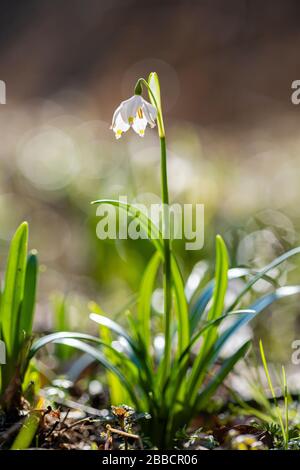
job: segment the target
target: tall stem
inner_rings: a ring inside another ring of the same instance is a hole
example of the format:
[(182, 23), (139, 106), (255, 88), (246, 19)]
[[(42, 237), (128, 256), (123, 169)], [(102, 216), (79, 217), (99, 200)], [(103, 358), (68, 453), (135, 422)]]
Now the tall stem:
[(171, 353), (171, 332), (170, 328), (171, 318), (171, 305), (172, 301), (171, 288), (171, 258), (169, 234), (169, 212), (168, 208), (169, 202), (167, 172), (167, 162), (166, 145), (165, 136), (160, 137), (161, 158), (161, 186), (163, 209), (163, 230), (164, 238), (163, 236), (164, 250), (164, 279), (163, 283), (164, 293), (164, 322), (165, 340), (163, 374), (163, 383), (170, 365)]
[(163, 233), (164, 255), (164, 277), (163, 281), (164, 299), (164, 333), (165, 337), (164, 356), (162, 367), (162, 383), (165, 383), (171, 361), (171, 319), (172, 297), (171, 286), (172, 282), (171, 271), (171, 255), (169, 221), (169, 200), (168, 189), (167, 166), (167, 158), (165, 132), (161, 107), (160, 102), (160, 96), (158, 101), (146, 79), (140, 78), (137, 83), (135, 89), (135, 93), (140, 94), (142, 93), (142, 84), (147, 88), (149, 96), (157, 111), (157, 120), (158, 134), (160, 139), (161, 159), (161, 189), (163, 209)]

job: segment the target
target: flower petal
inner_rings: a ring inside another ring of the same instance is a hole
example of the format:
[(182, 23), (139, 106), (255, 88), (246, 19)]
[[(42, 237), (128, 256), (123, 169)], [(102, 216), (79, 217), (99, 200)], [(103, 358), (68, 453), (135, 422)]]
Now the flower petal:
[(138, 110), (142, 105), (142, 100), (141, 96), (137, 95), (133, 96), (127, 100), (122, 102), (121, 105), (121, 109), (120, 111), (122, 115), (123, 120), (128, 124), (132, 124), (134, 117), (135, 117)]
[(134, 120), (132, 126), (133, 130), (141, 137), (144, 137), (145, 131), (147, 124), (147, 120), (144, 116), (141, 118), (137, 116)]
[(115, 111), (113, 115), (111, 127), (109, 128), (113, 129), (115, 126), (116, 121), (117, 117), (120, 113), (122, 105), (119, 105), (117, 109)]
[(121, 113), (119, 113), (116, 118), (114, 128), (113, 126), (113, 130), (115, 134), (116, 139), (122, 138), (121, 137), (123, 132), (126, 132), (129, 128), (130, 127), (122, 118)]
[(155, 121), (157, 117), (157, 112), (156, 108), (149, 103), (145, 100), (143, 98), (143, 107), (142, 107), (145, 117), (152, 128), (153, 127), (155, 126)]

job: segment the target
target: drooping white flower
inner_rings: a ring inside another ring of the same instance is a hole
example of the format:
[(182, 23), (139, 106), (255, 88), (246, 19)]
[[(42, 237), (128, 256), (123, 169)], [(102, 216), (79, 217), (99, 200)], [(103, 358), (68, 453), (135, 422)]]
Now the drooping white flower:
[(125, 101), (123, 101), (114, 113), (111, 128), (114, 132), (117, 139), (121, 137), (123, 132), (125, 132), (131, 127), (139, 136), (143, 137), (148, 123), (151, 127), (155, 127), (155, 121), (157, 117), (157, 109), (145, 100), (139, 95), (135, 95)]

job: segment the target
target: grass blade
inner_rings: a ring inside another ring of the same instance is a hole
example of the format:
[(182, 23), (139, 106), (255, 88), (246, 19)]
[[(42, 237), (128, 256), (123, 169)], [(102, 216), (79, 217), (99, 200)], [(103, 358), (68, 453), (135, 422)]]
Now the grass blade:
[(288, 443), (286, 437), (285, 429), (282, 417), (280, 408), (278, 404), (277, 399), (273, 385), (270, 375), (265, 355), (263, 345), (261, 340), (260, 339), (259, 345), (261, 357), (265, 373), (271, 393), (275, 406), (277, 413), (278, 420), (282, 431), (283, 438), (285, 443), (285, 447), (287, 448)]

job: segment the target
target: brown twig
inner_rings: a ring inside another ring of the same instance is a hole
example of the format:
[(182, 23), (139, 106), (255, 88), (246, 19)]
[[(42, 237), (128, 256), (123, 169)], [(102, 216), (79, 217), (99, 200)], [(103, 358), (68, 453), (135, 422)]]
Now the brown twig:
[(113, 434), (117, 434), (123, 437), (124, 437), (125, 442), (125, 446), (127, 449), (127, 439), (130, 438), (131, 438), (138, 441), (142, 449), (143, 448), (142, 441), (139, 435), (134, 434), (111, 427), (109, 424), (106, 427), (108, 433)]

